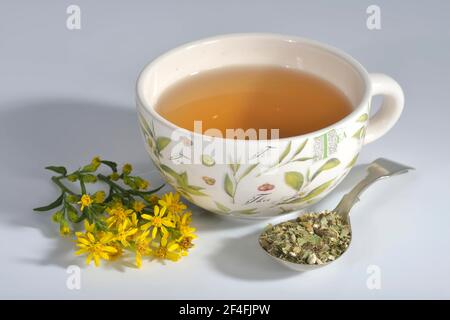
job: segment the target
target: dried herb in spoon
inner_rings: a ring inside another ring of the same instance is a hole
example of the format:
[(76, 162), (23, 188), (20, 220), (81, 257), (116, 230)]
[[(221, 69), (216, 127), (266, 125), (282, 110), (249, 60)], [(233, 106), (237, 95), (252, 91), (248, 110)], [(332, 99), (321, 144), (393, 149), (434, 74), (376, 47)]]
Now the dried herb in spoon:
[(317, 213), (307, 213), (302, 215), (295, 220), (287, 221), (274, 226), (270, 225), (260, 236), (260, 242), (263, 248), (271, 255), (290, 262), (300, 264), (323, 264), (334, 260), (344, 253), (350, 244), (351, 236), (350, 228), (346, 221), (337, 213), (328, 211)]

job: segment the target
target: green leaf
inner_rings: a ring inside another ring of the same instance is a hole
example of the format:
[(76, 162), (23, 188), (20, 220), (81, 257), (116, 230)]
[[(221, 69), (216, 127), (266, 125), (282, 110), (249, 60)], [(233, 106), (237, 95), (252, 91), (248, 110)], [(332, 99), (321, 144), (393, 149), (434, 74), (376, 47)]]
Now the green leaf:
[(83, 172), (95, 172), (97, 170), (98, 166), (98, 165), (93, 164), (89, 164), (85, 166), (82, 169)]
[(303, 185), (304, 179), (303, 175), (299, 172), (289, 171), (291, 172), (286, 172), (284, 176), (285, 180), (285, 183), (292, 188), (297, 191), (299, 191)]
[(156, 141), (156, 145), (158, 152), (160, 152), (164, 149), (170, 144), (171, 140), (170, 138), (166, 137), (158, 137)]
[(257, 213), (257, 209), (255, 208), (251, 208), (253, 209), (247, 209), (236, 211), (236, 213), (238, 213), (248, 215)]
[(169, 167), (163, 164), (160, 165), (160, 166), (162, 170), (171, 176), (178, 181), (179, 178), (180, 180), (179, 174)]
[(230, 209), (225, 206), (224, 205), (220, 203), (215, 201), (216, 202), (214, 202), (216, 206), (220, 211), (225, 212), (230, 212)]
[(226, 174), (224, 184), (224, 188), (227, 194), (231, 197), (235, 196), (234, 195), (234, 187), (233, 183), (230, 178), (228, 174)]
[(67, 173), (67, 171), (65, 167), (61, 166), (48, 166), (46, 167), (45, 168), (45, 169), (58, 173), (65, 176)]
[(97, 182), (97, 177), (95, 175), (91, 174), (85, 174), (80, 177), (83, 181), (83, 182), (88, 183), (93, 183)]
[(331, 158), (316, 171), (311, 178), (311, 180), (315, 179), (321, 172), (332, 169), (336, 167), (340, 164), (340, 161), (336, 158)]
[(295, 162), (299, 162), (306, 161), (314, 159), (314, 157), (302, 157), (292, 160)]
[(41, 212), (44, 211), (48, 211), (57, 207), (61, 205), (63, 201), (64, 197), (64, 193), (62, 193), (55, 201), (46, 206), (35, 208), (32, 210)]
[(81, 221), (77, 211), (74, 207), (70, 205), (66, 205), (67, 215), (70, 221), (74, 223), (77, 223)]
[(229, 166), (234, 175), (236, 174), (240, 167), (240, 164), (238, 164), (230, 163)]
[(290, 152), (291, 148), (291, 141), (290, 141), (283, 152), (282, 153), (279, 157), (278, 162), (279, 163), (281, 163), (284, 159)]
[(241, 180), (253, 171), (259, 164), (260, 163), (255, 163), (257, 164), (253, 164), (247, 167), (246, 169), (242, 174), (239, 179), (240, 180)]
[(195, 186), (190, 185), (186, 186), (180, 186), (180, 189), (191, 195), (202, 196), (207, 196), (206, 194), (200, 191), (200, 190), (204, 188), (202, 188)]
[(110, 161), (105, 160), (101, 160), (101, 164), (102, 163), (108, 166), (109, 167), (110, 167), (113, 172), (117, 172), (117, 163)]
[(187, 186), (188, 184), (188, 179), (187, 172), (185, 171), (178, 175), (177, 182), (182, 186)]
[(203, 165), (208, 166), (206, 167), (211, 167), (215, 165), (215, 161), (214, 158), (208, 155), (202, 155), (201, 160)]
[(357, 153), (352, 160), (348, 163), (346, 167), (347, 169), (353, 167), (356, 162), (359, 155), (359, 153)]
[(366, 113), (362, 114), (357, 120), (357, 122), (364, 122), (368, 120), (368, 114)]
[(140, 113), (139, 116), (140, 120), (142, 127), (142, 128), (144, 131), (145, 132), (149, 135), (153, 137), (153, 133), (144, 117)]
[(311, 191), (304, 197), (299, 198), (288, 202), (288, 204), (292, 204), (296, 203), (305, 202), (310, 200), (316, 197), (326, 190), (332, 184), (335, 179), (336, 178), (334, 178), (330, 180), (317, 187)]
[(362, 127), (355, 132), (352, 137), (357, 139), (361, 139), (364, 135), (365, 128), (364, 126)]
[(334, 181), (336, 179), (334, 178), (330, 180), (317, 187), (310, 192), (304, 197), (303, 196), (302, 201), (306, 201), (311, 200), (311, 199), (316, 197), (326, 190)]
[(306, 139), (303, 143), (299, 145), (299, 146), (294, 153), (294, 154), (291, 159), (292, 159), (299, 154), (300, 154), (306, 145), (308, 141), (308, 139)]

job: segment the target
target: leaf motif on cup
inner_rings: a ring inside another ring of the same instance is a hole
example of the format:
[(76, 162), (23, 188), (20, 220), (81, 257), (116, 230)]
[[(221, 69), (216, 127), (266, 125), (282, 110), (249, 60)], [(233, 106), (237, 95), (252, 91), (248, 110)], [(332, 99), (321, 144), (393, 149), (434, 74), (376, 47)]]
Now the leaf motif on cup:
[(233, 198), (233, 203), (234, 201), (234, 193), (235, 189), (233, 183), (228, 174), (225, 175), (224, 186), (225, 192), (231, 197)]
[(214, 158), (209, 155), (202, 155), (201, 158), (202, 164), (205, 166), (210, 167), (214, 166), (216, 162), (215, 162)]
[(296, 191), (299, 191), (303, 185), (304, 179), (303, 175), (299, 172), (291, 171), (290, 172), (286, 172), (284, 175), (285, 183), (290, 187)]
[(239, 179), (240, 180), (241, 180), (253, 171), (258, 165), (258, 163), (254, 164), (253, 164), (247, 167), (246, 169), (242, 174)]
[(303, 197), (298, 198), (288, 202), (288, 204), (293, 204), (305, 202), (310, 200), (318, 196), (323, 192), (328, 189), (329, 186), (333, 183), (336, 178), (334, 178), (322, 184), (311, 191), (305, 196)]
[(299, 145), (295, 152), (294, 153), (291, 158), (291, 160), (294, 161), (298, 161), (296, 158), (296, 160), (292, 160), (292, 158), (293, 159), (302, 152), (306, 145), (308, 141), (308, 139), (305, 139), (305, 141)]
[(157, 152), (160, 153), (170, 144), (171, 140), (171, 139), (167, 137), (161, 136), (156, 139), (156, 144)]
[(189, 184), (187, 172), (178, 173), (174, 170), (166, 165), (162, 164), (161, 163), (160, 167), (166, 174), (174, 179), (177, 185), (176, 189), (183, 195), (187, 198), (191, 199), (190, 195), (201, 196), (206, 196), (208, 195), (201, 191), (205, 188)]
[(236, 213), (240, 214), (249, 215), (257, 213), (257, 208), (250, 208), (252, 209), (247, 209), (236, 211)]
[(366, 127), (364, 126), (362, 127), (355, 132), (352, 137), (358, 139), (362, 139), (364, 137), (365, 133), (365, 129)]
[(219, 202), (215, 201), (214, 202), (217, 208), (221, 211), (225, 213), (227, 213), (231, 211), (230, 209)]
[(357, 160), (358, 158), (359, 154), (358, 152), (348, 164), (347, 163), (346, 169), (348, 169), (352, 167), (353, 167)]
[(357, 122), (366, 122), (368, 119), (368, 115), (369, 114), (365, 113), (363, 114), (358, 117)]
[(340, 164), (340, 160), (336, 158), (331, 158), (333, 159), (330, 159), (324, 164), (312, 175), (311, 180), (314, 180), (318, 175), (324, 171), (329, 170), (330, 170), (336, 167)]
[(278, 162), (278, 164), (282, 162), (286, 156), (290, 153), (291, 147), (292, 142), (290, 141), (284, 150), (279, 157)]

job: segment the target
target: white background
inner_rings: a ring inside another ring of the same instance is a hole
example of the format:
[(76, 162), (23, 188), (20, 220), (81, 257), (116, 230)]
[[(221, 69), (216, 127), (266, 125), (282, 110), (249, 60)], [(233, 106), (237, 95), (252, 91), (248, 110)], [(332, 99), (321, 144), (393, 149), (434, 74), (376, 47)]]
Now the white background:
[[(62, 1), (1, 1), (0, 10), (0, 298), (187, 298), (309, 299), (314, 298), (450, 298), (449, 251), (450, 204), (449, 89), (449, 23), (450, 1), (375, 1), (381, 8), (382, 30), (371, 31), (366, 28), (366, 9), (374, 1), (131, 1)], [(84, 259), (73, 257), (73, 243), (58, 238), (58, 227), (50, 222), (50, 216), (33, 213), (31, 208), (50, 202), (57, 194), (43, 166), (64, 164), (73, 169), (97, 155), (113, 160), (133, 162), (137, 171), (151, 178), (154, 186), (161, 181), (145, 152), (138, 130), (134, 106), (134, 86), (136, 77), (143, 65), (172, 47), (204, 37), (231, 32), (273, 32), (308, 37), (336, 46), (353, 55), (371, 72), (385, 72), (399, 81), (405, 91), (406, 101), (405, 111), (396, 127), (381, 139), (365, 147), (358, 161), (359, 165), (328, 198), (317, 205), (316, 209), (332, 208), (343, 194), (364, 174), (363, 164), (382, 156), (416, 167), (415, 172), (379, 182), (366, 192), (352, 213), (353, 241), (348, 253), (331, 266), (314, 272), (299, 274), (275, 264), (257, 247), (257, 235), (267, 221), (254, 222), (226, 219), (195, 209), (194, 223), (198, 230), (199, 238), (189, 257), (178, 263), (145, 262), (141, 270), (112, 264), (97, 268), (84, 266)], [(66, 7), (71, 4), (80, 5), (82, 12), (82, 30), (66, 30)], [(66, 268), (73, 264), (82, 266), (81, 290), (68, 290)], [(381, 274), (381, 290), (369, 290), (367, 268), (372, 265), (380, 266)]]

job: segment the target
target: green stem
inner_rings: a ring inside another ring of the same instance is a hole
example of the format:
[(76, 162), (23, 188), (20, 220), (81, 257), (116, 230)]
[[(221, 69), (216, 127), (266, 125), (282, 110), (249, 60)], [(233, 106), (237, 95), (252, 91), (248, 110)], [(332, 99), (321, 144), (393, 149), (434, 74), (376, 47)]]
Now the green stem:
[(80, 182), (81, 192), (82, 194), (86, 194), (86, 189), (85, 184), (83, 180), (83, 176), (79, 175), (79, 177), (78, 177)]
[(62, 191), (68, 193), (72, 195), (76, 195), (76, 194), (65, 186), (60, 180), (66, 177), (55, 177), (55, 176), (50, 179), (62, 190)]

